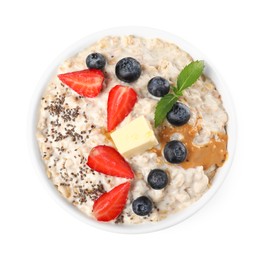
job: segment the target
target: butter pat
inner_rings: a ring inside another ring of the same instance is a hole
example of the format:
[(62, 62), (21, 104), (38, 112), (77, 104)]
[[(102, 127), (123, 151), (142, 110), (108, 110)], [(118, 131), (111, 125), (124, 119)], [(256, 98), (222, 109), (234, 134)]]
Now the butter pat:
[(149, 121), (146, 120), (144, 116), (140, 116), (121, 128), (111, 133), (111, 137), (117, 149), (123, 156), (128, 157), (142, 153), (158, 144), (158, 142), (155, 136)]

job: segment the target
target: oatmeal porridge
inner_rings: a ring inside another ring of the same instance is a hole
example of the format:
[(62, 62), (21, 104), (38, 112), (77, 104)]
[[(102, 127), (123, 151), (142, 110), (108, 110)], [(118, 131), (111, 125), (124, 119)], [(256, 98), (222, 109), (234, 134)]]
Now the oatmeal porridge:
[(181, 71), (193, 61), (192, 57), (174, 44), (158, 39), (149, 39), (133, 36), (108, 36), (63, 62), (59, 67), (56, 76), (50, 80), (41, 100), (39, 119), (37, 127), (37, 138), (42, 158), (45, 164), (48, 177), (62, 195), (66, 199), (89, 217), (102, 221), (110, 221), (119, 224), (134, 224), (159, 221), (187, 207), (196, 201), (208, 190), (215, 175), (227, 158), (227, 144), (228, 138), (226, 130), (228, 118), (219, 93), (213, 82), (203, 74), (191, 86), (185, 89), (161, 124), (155, 127), (155, 113), (158, 101), (170, 93)]

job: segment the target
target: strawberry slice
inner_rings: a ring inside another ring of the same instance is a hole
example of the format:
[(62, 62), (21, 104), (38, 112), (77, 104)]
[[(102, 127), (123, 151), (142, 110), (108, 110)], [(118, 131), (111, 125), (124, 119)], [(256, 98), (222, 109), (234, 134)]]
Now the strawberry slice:
[(107, 146), (103, 145), (99, 145), (99, 146), (94, 147), (91, 151), (88, 157), (87, 165), (92, 169), (104, 174), (113, 176), (126, 178), (130, 179), (134, 179), (134, 174), (130, 166), (126, 160), (122, 157), (118, 151), (117, 151), (112, 147)]
[(128, 194), (130, 188), (130, 184), (129, 182), (125, 182), (125, 183), (119, 185), (114, 188), (110, 191), (100, 196), (94, 203), (93, 207), (93, 211), (94, 215), (98, 221), (109, 221), (114, 219), (120, 215), (125, 206), (127, 200)]
[(63, 74), (59, 74), (58, 77), (63, 83), (67, 85), (81, 96), (90, 97), (96, 97), (100, 92), (103, 86), (104, 76), (103, 72), (101, 70), (93, 69), (84, 69), (86, 70), (72, 72)]
[(126, 86), (117, 85), (109, 92), (107, 108), (107, 127), (109, 132), (115, 129), (115, 128), (132, 110), (137, 100), (137, 95), (133, 88)]

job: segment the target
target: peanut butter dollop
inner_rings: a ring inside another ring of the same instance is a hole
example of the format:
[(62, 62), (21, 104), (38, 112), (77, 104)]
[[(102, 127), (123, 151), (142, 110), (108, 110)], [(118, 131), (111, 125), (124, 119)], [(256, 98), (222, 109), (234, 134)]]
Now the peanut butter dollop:
[(158, 157), (162, 155), (162, 151), (167, 142), (171, 141), (171, 136), (176, 133), (180, 134), (184, 137), (181, 141), (185, 144), (188, 152), (186, 160), (178, 165), (186, 169), (191, 168), (198, 166), (203, 166), (206, 171), (210, 166), (215, 165), (219, 167), (223, 165), (227, 157), (227, 142), (228, 138), (226, 134), (222, 133), (215, 133), (208, 143), (202, 146), (198, 146), (193, 143), (194, 138), (201, 128), (200, 126), (192, 126), (188, 124), (179, 127), (165, 126), (159, 131), (158, 135), (158, 139), (161, 146), (161, 150), (157, 149), (152, 149), (152, 151), (157, 153)]

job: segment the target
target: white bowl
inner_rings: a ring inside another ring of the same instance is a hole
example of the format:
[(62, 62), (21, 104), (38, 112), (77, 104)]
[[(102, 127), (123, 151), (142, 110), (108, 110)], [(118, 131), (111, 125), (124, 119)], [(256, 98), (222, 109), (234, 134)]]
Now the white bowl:
[[(99, 32), (88, 36), (77, 42), (66, 50), (50, 65), (37, 86), (32, 101), (30, 112), (30, 128), (28, 132), (29, 136), (31, 158), (42, 181), (45, 185), (49, 193), (62, 207), (82, 221), (95, 227), (109, 231), (123, 233), (145, 233), (160, 230), (177, 224), (191, 216), (205, 205), (213, 196), (222, 184), (230, 169), (234, 155), (236, 143), (236, 122), (233, 104), (227, 88), (223, 81), (207, 57), (191, 45), (182, 39), (172, 34), (162, 31), (150, 28), (140, 27), (118, 27)], [(217, 87), (222, 97), (223, 102), (229, 116), (227, 129), (229, 138), (228, 141), (228, 158), (224, 165), (219, 170), (213, 181), (212, 187), (196, 202), (187, 208), (175, 214), (172, 214), (160, 222), (134, 225), (118, 225), (110, 223), (106, 223), (98, 222), (86, 216), (62, 197), (47, 176), (45, 171), (45, 167), (41, 157), (36, 138), (36, 129), (39, 112), (39, 108), (41, 97), (45, 88), (50, 80), (56, 73), (57, 67), (66, 59), (103, 37), (109, 35), (127, 35), (130, 34), (152, 38), (159, 38), (173, 42), (186, 51), (196, 60), (204, 60), (206, 65), (205, 74), (211, 78)]]

